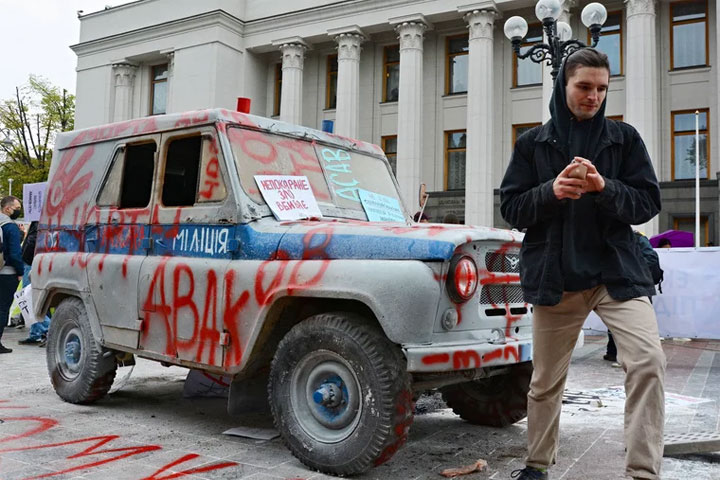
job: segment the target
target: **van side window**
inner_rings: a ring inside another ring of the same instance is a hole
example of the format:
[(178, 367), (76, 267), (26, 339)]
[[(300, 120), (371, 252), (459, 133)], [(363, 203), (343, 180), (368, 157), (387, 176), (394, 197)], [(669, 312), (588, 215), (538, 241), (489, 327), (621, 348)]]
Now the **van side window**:
[(101, 190), (97, 203), (100, 207), (114, 207), (122, 209), (131, 208), (142, 208), (148, 206), (150, 200), (153, 180), (154, 164), (154, 155), (157, 145), (153, 142), (134, 145), (128, 145), (117, 151), (110, 171)]
[(202, 137), (198, 135), (190, 137), (181, 138), (171, 141), (167, 149), (164, 178), (162, 192), (162, 202), (164, 206), (191, 206), (195, 203), (198, 186), (199, 169), (201, 157)]

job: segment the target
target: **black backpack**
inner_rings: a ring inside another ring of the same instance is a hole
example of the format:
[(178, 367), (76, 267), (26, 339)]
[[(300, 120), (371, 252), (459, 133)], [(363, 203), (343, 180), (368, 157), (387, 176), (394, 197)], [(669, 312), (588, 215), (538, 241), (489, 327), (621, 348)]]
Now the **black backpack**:
[(659, 293), (662, 293), (661, 285), (663, 280), (664, 272), (660, 265), (658, 254), (655, 251), (647, 238), (638, 232), (635, 232), (636, 239), (637, 241), (644, 259), (651, 273), (653, 283), (658, 286)]

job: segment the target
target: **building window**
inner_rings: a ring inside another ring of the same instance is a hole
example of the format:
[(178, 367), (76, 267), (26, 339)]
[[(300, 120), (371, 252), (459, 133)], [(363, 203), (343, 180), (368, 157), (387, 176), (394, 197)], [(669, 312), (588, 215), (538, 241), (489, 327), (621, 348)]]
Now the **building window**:
[(400, 62), (399, 45), (394, 45), (384, 47), (383, 74), (383, 102), (394, 102), (398, 101), (399, 89), (399, 76)]
[(462, 36), (448, 37), (446, 43), (446, 94), (467, 93), (469, 50), (467, 34)]
[(337, 89), (338, 67), (338, 54), (334, 54), (327, 57), (326, 92), (326, 109), (335, 109), (337, 105)]
[(671, 14), (671, 30), (670, 34), (671, 44), (671, 68), (676, 69), (708, 65), (708, 48), (707, 41), (708, 37), (707, 4), (706, 0), (687, 0), (670, 4)]
[(274, 90), (273, 112), (273, 116), (278, 116), (280, 113), (281, 98), (282, 82), (282, 64), (278, 63), (275, 67)]
[[(689, 232), (695, 234), (695, 216), (690, 217), (673, 217), (674, 229)], [(704, 246), (708, 244), (709, 240), (708, 217), (706, 216), (700, 216), (700, 242), (703, 244), (699, 246)]]
[(151, 71), (151, 115), (166, 114), (167, 96), (168, 64), (152, 66)]
[[(517, 58), (517, 55), (513, 53), (514, 63), (514, 67), (513, 86), (516, 87), (532, 85), (537, 85), (542, 83), (542, 65), (534, 62), (529, 57), (521, 60)], [(521, 54), (523, 54), (531, 48), (535, 43), (542, 42), (543, 38), (542, 24), (529, 25), (528, 32), (520, 48)]]
[(393, 174), (397, 176), (397, 135), (393, 135), (391, 136), (383, 136), (381, 139), (381, 145), (384, 152), (391, 166)]
[[(673, 135), (672, 140), (672, 162), (673, 180), (690, 179), (695, 178), (696, 147), (695, 140), (695, 110), (672, 112)], [(709, 113), (708, 109), (701, 109), (699, 117), (699, 144), (700, 178), (709, 178), (709, 163), (708, 159), (709, 143), (708, 135)]]
[(445, 132), (445, 190), (463, 190), (465, 186), (466, 132), (464, 129), (459, 131), (451, 131)]
[[(623, 75), (623, 41), (622, 18), (622, 12), (610, 12), (606, 21), (601, 30), (601, 35), (598, 44), (596, 48), (605, 53), (608, 57), (610, 65), (610, 71), (611, 75)], [(588, 31), (588, 45), (592, 41), (590, 33)]]
[(512, 126), (512, 130), (513, 134), (512, 139), (513, 148), (518, 138), (524, 133), (537, 126), (542, 124), (538, 122), (539, 123), (535, 123), (517, 124)]

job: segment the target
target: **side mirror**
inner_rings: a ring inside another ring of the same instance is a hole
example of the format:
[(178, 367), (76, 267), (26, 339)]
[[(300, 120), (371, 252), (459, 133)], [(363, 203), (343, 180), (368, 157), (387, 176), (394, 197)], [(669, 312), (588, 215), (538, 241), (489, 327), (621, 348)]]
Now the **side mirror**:
[(423, 209), (424, 209), (425, 204), (429, 196), (427, 192), (426, 184), (425, 183), (421, 183), (419, 189), (419, 204), (422, 210)]

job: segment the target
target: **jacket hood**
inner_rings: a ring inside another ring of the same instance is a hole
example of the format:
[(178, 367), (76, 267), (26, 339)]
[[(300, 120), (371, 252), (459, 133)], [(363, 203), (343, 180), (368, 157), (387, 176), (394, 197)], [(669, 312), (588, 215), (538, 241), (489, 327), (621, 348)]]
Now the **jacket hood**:
[[(568, 108), (566, 98), (566, 78), (565, 69), (567, 57), (562, 63), (555, 82), (549, 105), (551, 120), (562, 146), (564, 146), (570, 160), (578, 154), (592, 161), (591, 157), (594, 153), (605, 128), (605, 112), (607, 100), (607, 95), (595, 116), (589, 120), (578, 122)], [(571, 145), (579, 143), (583, 145), (581, 152), (573, 151)], [(573, 138), (574, 134), (583, 135), (582, 139)]]
[(2, 213), (0, 213), (0, 223), (14, 222), (14, 220), (10, 219), (10, 217)]
[(323, 220), (321, 221), (308, 221), (286, 222), (281, 225), (290, 227), (280, 240), (279, 251), (290, 259), (365, 259), (442, 261), (450, 259), (458, 246), (475, 241), (489, 241), (506, 246), (519, 248), (524, 235), (519, 232), (492, 228), (461, 225), (429, 224), (375, 223), (346, 220)]

